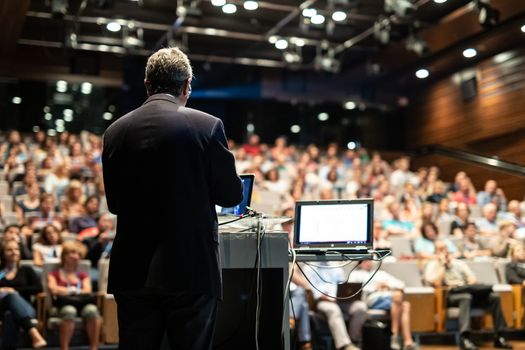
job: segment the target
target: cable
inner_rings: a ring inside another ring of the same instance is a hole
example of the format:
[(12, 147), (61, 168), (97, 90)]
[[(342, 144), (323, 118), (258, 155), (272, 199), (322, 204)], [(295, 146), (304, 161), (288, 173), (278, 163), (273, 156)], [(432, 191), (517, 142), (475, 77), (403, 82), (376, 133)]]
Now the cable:
[(244, 219), (248, 217), (254, 217), (260, 214), (256, 212), (256, 211), (249, 207), (247, 207), (246, 212), (242, 214), (234, 219), (224, 222), (218, 224), (218, 226), (220, 226), (233, 223), (234, 222)]
[(256, 264), (257, 277), (256, 296), (256, 308), (255, 331), (255, 342), (256, 350), (259, 350), (259, 325), (260, 321), (261, 301), (262, 288), (261, 273), (261, 243), (264, 233), (264, 227), (262, 223), (262, 215), (258, 213), (257, 218), (257, 224), (256, 235), (257, 241)]
[[(377, 255), (378, 259), (371, 259), (374, 261), (378, 261), (379, 265), (367, 281), (363, 283), (361, 287), (356, 292), (351, 295), (343, 297), (339, 297), (330, 295), (322, 291), (316, 287), (304, 272), (300, 264), (296, 264), (308, 282), (315, 290), (324, 295), (331, 298), (338, 300), (348, 300), (352, 298), (361, 293), (363, 289), (373, 278), (379, 270), (382, 264), (382, 260), (387, 256), (390, 255), (390, 252), (385, 250), (379, 251), (375, 250), (371, 250), (370, 252)], [(323, 282), (338, 285), (346, 282), (340, 283), (332, 283), (324, 280), (314, 268), (308, 264), (305, 263), (306, 266), (310, 267)], [(382, 256), (381, 253), (386, 253)]]

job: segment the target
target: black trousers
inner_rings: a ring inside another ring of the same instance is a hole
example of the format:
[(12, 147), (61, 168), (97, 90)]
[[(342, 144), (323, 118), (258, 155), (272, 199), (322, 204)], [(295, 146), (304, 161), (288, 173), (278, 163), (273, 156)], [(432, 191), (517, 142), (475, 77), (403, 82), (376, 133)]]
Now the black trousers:
[(155, 350), (160, 348), (163, 337), (166, 333), (171, 350), (210, 350), (212, 346), (217, 310), (217, 299), (211, 296), (186, 293), (173, 294), (142, 290), (115, 293), (115, 298), (117, 305), (119, 332), (119, 350)]
[(475, 300), (476, 297), (468, 293), (450, 293), (447, 298), (447, 305), (452, 306), (459, 306), (459, 330), (461, 335), (465, 336), (469, 334), (471, 330), (471, 317), (470, 315), (472, 306), (479, 307), (490, 310), (493, 319), (495, 335), (498, 336), (506, 327), (506, 322), (503, 314), (501, 308), (499, 295), (495, 293), (490, 293), (486, 298), (482, 298), (482, 300)]

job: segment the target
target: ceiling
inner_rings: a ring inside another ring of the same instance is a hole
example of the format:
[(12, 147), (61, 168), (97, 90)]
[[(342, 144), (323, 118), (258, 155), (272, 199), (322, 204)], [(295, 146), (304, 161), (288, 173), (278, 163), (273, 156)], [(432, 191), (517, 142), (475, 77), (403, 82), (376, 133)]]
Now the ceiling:
[[(227, 0), (237, 6), (237, 13), (227, 14), (208, 0), (19, 0), (1, 2), (0, 8), (0, 75), (22, 79), (55, 80), (65, 77), (69, 80), (86, 80), (79, 75), (88, 75), (95, 84), (118, 86), (122, 84), (123, 58), (135, 55), (145, 57), (160, 47), (171, 45), (181, 46), (187, 51), (192, 61), (201, 64), (223, 63), (301, 72), (320, 84), (327, 82), (316, 75), (328, 72), (337, 86), (353, 85), (360, 94), (372, 84), (387, 86), (394, 92), (413, 86), (416, 82), (407, 73), (422, 65), (433, 67), (438, 72), (450, 72), (472, 64), (478, 60), (522, 44), (524, 35), (517, 34), (521, 22), (525, 20), (525, 2), (512, 0), (492, 0), (490, 6), (500, 11), (499, 23), (492, 28), (483, 28), (478, 21), (479, 11), (472, 0), (449, 0), (444, 3), (437, 3), (431, 0), (274, 0), (258, 1), (258, 10), (250, 11), (243, 9), (244, 0)], [(429, 49), (420, 55), (407, 48), (407, 39), (412, 35), (424, 39)], [(325, 23), (312, 26), (312, 20), (304, 17), (302, 9), (314, 8), (325, 17)], [(405, 16), (386, 7), (384, 3), (413, 4), (415, 12)], [(378, 23), (390, 28), (390, 37), (387, 43), (380, 43), (373, 33)], [(477, 47), (479, 56), (467, 62), (458, 52), (466, 45)], [(336, 23), (330, 16), (336, 10), (343, 11), (347, 16), (345, 20)], [(105, 25), (115, 20), (122, 26), (119, 32), (110, 32)], [(280, 50), (272, 43), (282, 38), (288, 45), (287, 50)], [(96, 57), (96, 67), (91, 67), (92, 57)]]

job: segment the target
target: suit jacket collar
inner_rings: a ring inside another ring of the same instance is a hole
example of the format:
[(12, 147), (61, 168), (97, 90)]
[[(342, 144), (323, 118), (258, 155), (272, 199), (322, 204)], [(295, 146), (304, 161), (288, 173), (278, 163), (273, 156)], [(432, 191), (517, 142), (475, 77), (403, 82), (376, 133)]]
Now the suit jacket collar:
[(162, 93), (158, 93), (158, 94), (151, 95), (143, 104), (143, 105), (153, 101), (161, 100), (166, 101), (179, 105), (181, 105), (180, 100), (177, 98), (169, 94)]

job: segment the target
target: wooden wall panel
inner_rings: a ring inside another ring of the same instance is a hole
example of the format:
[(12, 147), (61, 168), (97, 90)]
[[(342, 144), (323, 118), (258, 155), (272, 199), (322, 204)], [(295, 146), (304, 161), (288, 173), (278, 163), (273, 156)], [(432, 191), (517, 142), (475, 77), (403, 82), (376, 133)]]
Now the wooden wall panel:
[[(503, 160), (525, 165), (525, 50), (522, 49), (505, 53), (498, 57), (503, 58), (497, 62), (492, 58), (480, 63), (473, 71), (466, 73), (476, 77), (478, 85), (477, 96), (469, 101), (464, 101), (461, 92), (459, 74), (441, 80), (422, 91), (405, 113), (406, 125), (411, 125), (408, 130), (406, 144), (411, 149), (430, 144), (438, 144), (490, 156), (496, 156)], [(473, 179), (477, 188), (481, 189), (485, 181), (490, 178), (498, 179), (503, 189), (515, 198), (523, 199), (525, 192), (525, 176), (514, 176), (439, 156), (427, 158), (441, 167), (444, 180), (451, 181), (458, 170), (466, 170)], [(414, 158), (414, 165), (428, 165), (427, 160)]]

